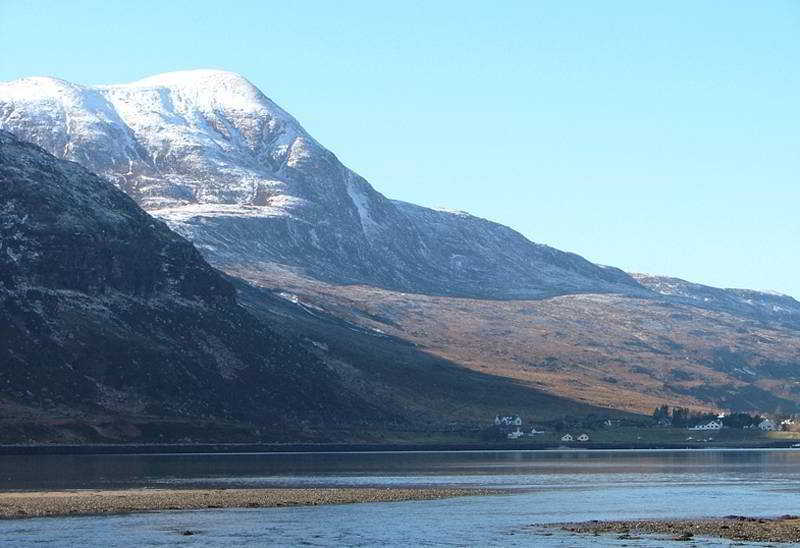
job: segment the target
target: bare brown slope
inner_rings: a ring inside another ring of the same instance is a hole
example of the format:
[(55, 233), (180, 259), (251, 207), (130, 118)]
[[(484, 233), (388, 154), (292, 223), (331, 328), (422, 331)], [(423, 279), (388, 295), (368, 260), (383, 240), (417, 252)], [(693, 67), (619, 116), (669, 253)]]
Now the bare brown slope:
[(362, 326), (409, 341), (428, 352), (476, 372), (513, 379), (520, 383), (579, 403), (641, 413), (665, 403), (703, 409), (727, 409), (793, 412), (800, 400), (800, 332), (779, 325), (716, 311), (659, 300), (610, 295), (570, 295), (535, 301), (492, 301), (407, 294), (361, 286), (334, 286), (302, 278), (271, 280), (266, 273), (234, 272), (266, 287), (275, 286), (313, 310), (324, 310)]
[(442, 357), (408, 340), (388, 334), (384, 331), (303, 303), (295, 303), (282, 291), (265, 290), (238, 280), (240, 301), (254, 314), (270, 325), (281, 325), (284, 332), (304, 338), (315, 349), (317, 357), (336, 373), (346, 387), (389, 415), (406, 417), (405, 423), (376, 425), (376, 429), (361, 431), (356, 439), (389, 440), (392, 436), (425, 434), (450, 431), (461, 432), (485, 428), (497, 412), (521, 414), (527, 422), (586, 415), (634, 418), (629, 413), (604, 409), (542, 390), (541, 386), (515, 378), (478, 370)]

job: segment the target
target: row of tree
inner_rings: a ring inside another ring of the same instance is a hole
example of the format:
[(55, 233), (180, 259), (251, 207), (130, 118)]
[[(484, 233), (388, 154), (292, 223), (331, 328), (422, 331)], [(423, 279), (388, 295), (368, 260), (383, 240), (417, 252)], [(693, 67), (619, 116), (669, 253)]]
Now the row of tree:
[(760, 415), (753, 415), (741, 412), (729, 414), (719, 419), (715, 413), (693, 411), (685, 407), (676, 407), (670, 408), (667, 404), (655, 409), (652, 415), (656, 421), (661, 421), (668, 420), (672, 426), (677, 428), (688, 427), (713, 420), (719, 420), (725, 427), (742, 429), (749, 426), (755, 426), (762, 422), (765, 418)]

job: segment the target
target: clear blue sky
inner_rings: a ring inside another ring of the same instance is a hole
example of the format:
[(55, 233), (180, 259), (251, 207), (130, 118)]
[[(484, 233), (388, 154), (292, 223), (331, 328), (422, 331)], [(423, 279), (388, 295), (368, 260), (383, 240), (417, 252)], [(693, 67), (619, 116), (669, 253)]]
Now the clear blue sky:
[(44, 1), (0, 0), (0, 80), (47, 74), (80, 83), (121, 83), (164, 71), (208, 67), (240, 72), (301, 121), (308, 131), (387, 196), (427, 205), (459, 208), (514, 227), (533, 240), (579, 253), (592, 260), (630, 270), (673, 275), (712, 285), (781, 290), (800, 298), (800, 0), (625, 2), (447, 1), (403, 2), (349, 1)]

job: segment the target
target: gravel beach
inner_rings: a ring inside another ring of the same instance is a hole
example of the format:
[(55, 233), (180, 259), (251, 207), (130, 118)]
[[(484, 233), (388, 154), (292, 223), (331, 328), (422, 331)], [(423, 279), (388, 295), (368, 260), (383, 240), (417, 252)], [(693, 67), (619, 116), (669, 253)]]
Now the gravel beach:
[(727, 516), (723, 518), (713, 518), (670, 520), (595, 521), (551, 525), (570, 532), (589, 534), (617, 534), (621, 538), (639, 535), (664, 534), (670, 539), (690, 541), (693, 537), (712, 537), (743, 541), (782, 542), (800, 542), (800, 517), (787, 515), (775, 518), (766, 518), (739, 516)]
[(439, 499), (452, 497), (491, 494), (497, 491), (482, 489), (447, 488), (336, 488), (314, 489), (274, 489), (151, 489), (121, 490), (86, 490), (0, 493), (0, 518), (7, 519), (52, 516), (111, 514), (165, 510), (180, 510), (222, 508), (247, 508), (356, 503)]

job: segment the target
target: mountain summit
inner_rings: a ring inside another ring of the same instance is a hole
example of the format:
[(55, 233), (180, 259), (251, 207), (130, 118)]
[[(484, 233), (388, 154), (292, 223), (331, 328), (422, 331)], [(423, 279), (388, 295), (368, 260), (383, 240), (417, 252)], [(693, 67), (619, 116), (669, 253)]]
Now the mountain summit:
[(78, 162), (113, 182), (149, 212), (167, 221), (171, 227), (191, 239), (213, 264), (240, 273), (270, 271), (273, 275), (292, 274), (336, 283), (363, 284), (409, 292), (484, 298), (536, 298), (563, 293), (606, 292), (645, 294), (650, 292), (621, 270), (598, 266), (576, 255), (532, 242), (510, 228), (465, 214), (430, 209), (387, 199), (306, 133), (299, 123), (239, 74), (212, 70), (196, 70), (157, 75), (124, 85), (82, 86), (50, 78), (28, 78), (0, 84), (0, 127), (42, 147), (58, 157)]

